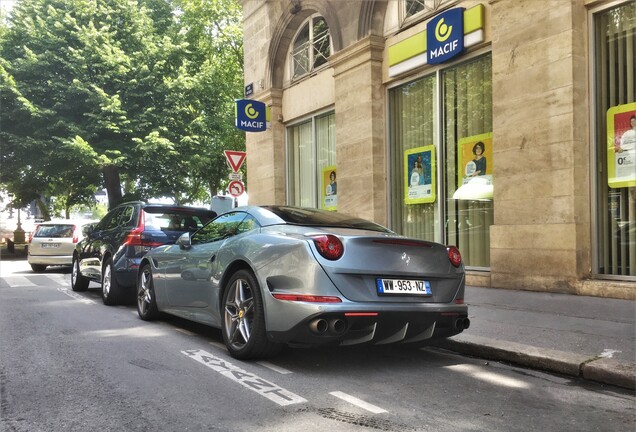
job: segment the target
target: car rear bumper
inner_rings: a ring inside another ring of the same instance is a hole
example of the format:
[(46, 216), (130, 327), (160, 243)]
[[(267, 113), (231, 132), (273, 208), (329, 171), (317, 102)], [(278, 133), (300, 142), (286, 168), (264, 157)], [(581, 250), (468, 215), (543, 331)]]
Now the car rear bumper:
[(47, 265), (72, 265), (72, 255), (58, 255), (60, 256), (52, 255), (35, 255), (29, 253), (27, 258), (28, 264)]
[(288, 330), (268, 332), (269, 338), (275, 342), (317, 345), (397, 344), (420, 344), (430, 339), (454, 336), (469, 327), (468, 311), (466, 305), (441, 305), (437, 304), (403, 309), (391, 308), (379, 310), (357, 306), (353, 309), (347, 310), (347, 306), (338, 308), (342, 310), (324, 310), (307, 317)]

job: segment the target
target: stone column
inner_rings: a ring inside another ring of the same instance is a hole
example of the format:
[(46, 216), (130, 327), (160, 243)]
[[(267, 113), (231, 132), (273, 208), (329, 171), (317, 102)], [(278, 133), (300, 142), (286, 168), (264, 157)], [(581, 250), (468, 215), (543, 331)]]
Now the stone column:
[(376, 36), (369, 36), (335, 54), (329, 61), (334, 68), (336, 131), (336, 151), (338, 182), (338, 211), (369, 219), (381, 224), (387, 224), (386, 150), (385, 143), (385, 91), (382, 85), (382, 76), (384, 39)]
[(491, 14), (493, 33), (492, 50), (493, 68), (494, 224), (491, 228), (491, 286), (551, 291), (575, 292), (578, 279), (590, 274), (590, 190), (588, 110), (585, 11), (582, 0), (555, 0), (548, 2), (530, 0), (501, 1), (493, 0)]

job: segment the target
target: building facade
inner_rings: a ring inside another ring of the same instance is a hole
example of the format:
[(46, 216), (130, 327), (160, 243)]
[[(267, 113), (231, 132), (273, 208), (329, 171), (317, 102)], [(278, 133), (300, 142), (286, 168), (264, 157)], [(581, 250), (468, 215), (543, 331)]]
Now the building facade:
[(285, 204), (324, 208), (374, 220), (401, 234), (458, 246), (466, 264), (468, 285), (534, 290), (631, 299), (636, 299), (636, 118), (636, 1), (632, 0), (489, 0), (396, 0), (386, 1), (286, 0), (242, 1), (244, 20), (245, 84), (254, 92), (248, 97), (265, 103), (270, 109), (270, 126), (265, 132), (247, 133), (247, 188), (251, 204)]

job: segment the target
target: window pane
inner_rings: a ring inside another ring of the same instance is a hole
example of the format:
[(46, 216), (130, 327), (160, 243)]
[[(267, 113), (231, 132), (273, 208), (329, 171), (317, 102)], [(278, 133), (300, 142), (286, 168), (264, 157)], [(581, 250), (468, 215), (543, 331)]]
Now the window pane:
[[(597, 246), (597, 273), (610, 275), (636, 276), (636, 188), (630, 180), (617, 185), (613, 180), (619, 176), (619, 159), (624, 163), (626, 157), (632, 161), (636, 160), (635, 142), (623, 149), (619, 145), (625, 133), (635, 128), (630, 122), (631, 115), (636, 115), (636, 110), (632, 105), (636, 100), (636, 8), (632, 1), (621, 6), (594, 16), (595, 34), (594, 59), (595, 63), (596, 125), (596, 155), (599, 169), (596, 178), (597, 222), (596, 230)], [(615, 169), (614, 177), (610, 178), (610, 169)]]
[(321, 16), (313, 19), (313, 67), (316, 68), (326, 63), (330, 55), (330, 38), (329, 29), (326, 22)]
[(424, 10), (426, 6), (425, 5), (425, 1), (423, 0), (405, 0), (406, 13), (406, 17), (408, 17), (416, 14)]
[(390, 130), (392, 218), (392, 227), (395, 231), (408, 236), (425, 240), (437, 241), (438, 226), (437, 211), (437, 203), (415, 204), (405, 204), (404, 178), (407, 174), (404, 169), (404, 157), (405, 151), (427, 145), (434, 144), (434, 133), (436, 125), (436, 113), (435, 109), (436, 91), (436, 80), (434, 76), (423, 78), (390, 91), (389, 101), (390, 107)]
[[(467, 266), (486, 267), (490, 266), (489, 255), (489, 228), (493, 221), (493, 207), (492, 196), (466, 195), (458, 199), (452, 198), (461, 185), (459, 178), (464, 178), (464, 173), (460, 176), (457, 172), (460, 157), (464, 167), (471, 160), (458, 155), (459, 148), (465, 155), (464, 142), (469, 146), (470, 157), (477, 156), (479, 147), (476, 143), (480, 142), (483, 134), (492, 133), (492, 86), (491, 57), (489, 55), (473, 61), (444, 71), (442, 75), (443, 115), (443, 136), (445, 157), (446, 229), (446, 243), (456, 245), (460, 250)], [(481, 145), (482, 153), (492, 156), (492, 148), (488, 149)], [(487, 172), (492, 172), (492, 160), (487, 160), (488, 165)], [(476, 181), (487, 183), (488, 179), (480, 178)], [(492, 188), (492, 179), (490, 175), (490, 184), (483, 185)], [(477, 167), (484, 162), (473, 161)]]
[(312, 122), (310, 121), (288, 128), (289, 168), (290, 166), (289, 180), (289, 198), (292, 205), (311, 207), (316, 207), (316, 159), (312, 136)]
[(293, 44), (292, 55), (293, 73), (293, 77), (295, 77), (306, 74), (310, 71), (310, 58), (309, 49), (311, 45), (310, 42), (310, 30), (309, 23), (307, 23), (298, 34)]

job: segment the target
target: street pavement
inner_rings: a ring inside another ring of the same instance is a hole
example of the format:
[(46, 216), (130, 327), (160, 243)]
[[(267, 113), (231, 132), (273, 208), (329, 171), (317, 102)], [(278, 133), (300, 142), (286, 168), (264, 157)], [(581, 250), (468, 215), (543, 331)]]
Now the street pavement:
[(581, 378), (631, 389), (636, 389), (636, 305), (634, 301), (530, 291), (486, 288), (467, 286), (465, 298), (469, 308), (470, 327), (461, 334), (447, 340), (435, 342), (435, 346), (485, 359), (500, 361)]
[[(469, 307), (470, 328), (450, 339), (432, 342), (433, 346), (488, 360), (499, 361), (636, 390), (636, 301), (552, 293), (467, 286), (466, 291), (466, 302)], [(24, 260), (26, 256), (24, 249), (17, 249), (15, 254), (8, 254), (6, 248), (2, 248), (2, 259), (15, 259)]]

